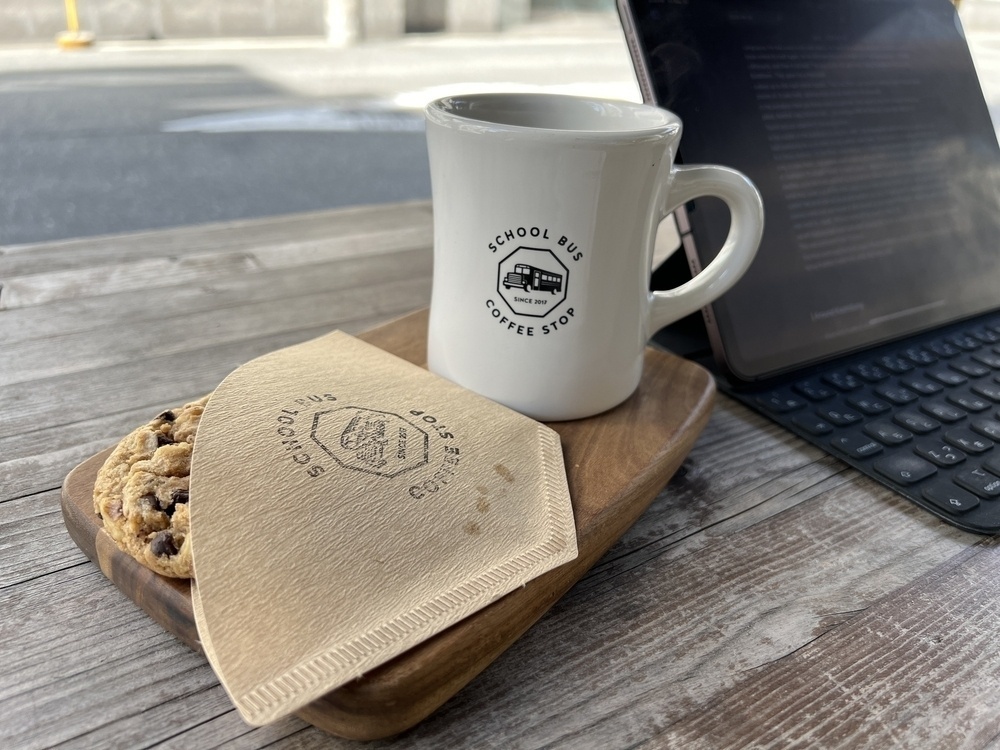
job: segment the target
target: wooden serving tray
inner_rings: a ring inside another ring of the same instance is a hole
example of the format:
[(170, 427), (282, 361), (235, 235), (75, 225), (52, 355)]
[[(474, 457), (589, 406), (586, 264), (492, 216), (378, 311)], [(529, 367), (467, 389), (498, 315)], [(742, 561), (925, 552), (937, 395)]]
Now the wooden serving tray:
[[(699, 366), (661, 351), (647, 349), (643, 377), (638, 391), (623, 405), (590, 419), (550, 424), (561, 436), (578, 536), (579, 558), (545, 574), (358, 679), (325, 695), (297, 713), (301, 718), (330, 733), (353, 739), (380, 739), (408, 729), (432, 713), (500, 655), (594, 565), (646, 509), (678, 468), (709, 418), (716, 390), (711, 376)], [(200, 650), (187, 581), (158, 576), (121, 551), (104, 531), (93, 509), (92, 495), (97, 473), (111, 448), (78, 465), (66, 478), (62, 489), (62, 512), (71, 537), (108, 578), (154, 620), (194, 650)], [(424, 364), (427, 313), (423, 310), (362, 334), (359, 338), (414, 363)]]

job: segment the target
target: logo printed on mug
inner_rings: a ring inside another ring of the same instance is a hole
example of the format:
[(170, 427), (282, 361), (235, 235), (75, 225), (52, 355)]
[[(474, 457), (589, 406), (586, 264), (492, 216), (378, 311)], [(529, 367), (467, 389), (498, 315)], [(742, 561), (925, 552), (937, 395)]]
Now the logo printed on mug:
[[(530, 227), (507, 230), (488, 245), (491, 252), (497, 253), (498, 249), (507, 253), (498, 261), (495, 291), (499, 297), (489, 296), (486, 301), (486, 309), (494, 320), (513, 334), (525, 336), (546, 335), (558, 330), (572, 319), (574, 312), (566, 303), (570, 286), (570, 266), (584, 256), (576, 244), (565, 235), (550, 233), (548, 228)], [(509, 241), (518, 238), (521, 244)], [(553, 314), (558, 309), (560, 314)]]

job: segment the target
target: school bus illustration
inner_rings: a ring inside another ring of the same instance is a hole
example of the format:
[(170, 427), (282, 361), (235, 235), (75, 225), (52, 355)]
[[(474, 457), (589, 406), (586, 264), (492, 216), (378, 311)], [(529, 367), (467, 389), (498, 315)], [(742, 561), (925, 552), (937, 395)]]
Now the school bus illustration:
[(513, 287), (518, 287), (527, 291), (548, 291), (553, 294), (562, 291), (563, 281), (563, 276), (552, 272), (525, 264), (516, 264), (513, 271), (507, 273), (503, 281), (504, 287), (509, 290)]

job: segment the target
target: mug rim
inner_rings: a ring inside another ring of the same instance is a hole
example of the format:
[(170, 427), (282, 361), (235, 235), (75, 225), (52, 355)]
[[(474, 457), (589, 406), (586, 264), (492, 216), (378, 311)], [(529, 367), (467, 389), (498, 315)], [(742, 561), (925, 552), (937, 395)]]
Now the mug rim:
[[(585, 96), (539, 92), (483, 92), (481, 93), (455, 94), (439, 98), (426, 104), (425, 113), (426, 121), (448, 128), (483, 134), (511, 134), (528, 135), (538, 138), (578, 138), (601, 141), (615, 141), (654, 138), (680, 134), (682, 125), (679, 117), (669, 110), (649, 104), (595, 96)], [(617, 120), (623, 126), (607, 129), (580, 127), (553, 127), (500, 121), (469, 112), (477, 105), (486, 106), (500, 103), (525, 104), (532, 101), (536, 102), (545, 101), (567, 105), (571, 103), (589, 105), (596, 118), (608, 117), (604, 113), (613, 110), (626, 113), (632, 118)]]

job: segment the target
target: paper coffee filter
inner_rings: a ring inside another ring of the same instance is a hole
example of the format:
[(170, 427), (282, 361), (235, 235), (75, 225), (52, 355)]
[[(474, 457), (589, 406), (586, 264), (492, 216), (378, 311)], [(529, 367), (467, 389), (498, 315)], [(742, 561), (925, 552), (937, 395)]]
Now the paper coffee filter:
[(191, 537), (196, 580), (192, 593), (198, 630), (210, 662), (244, 718), (253, 725), (278, 719), (433, 635), (549, 569), (576, 557), (575, 531), (558, 436), (548, 428), (340, 332), (256, 359), (232, 373), (212, 396), (199, 427), (191, 474)]

